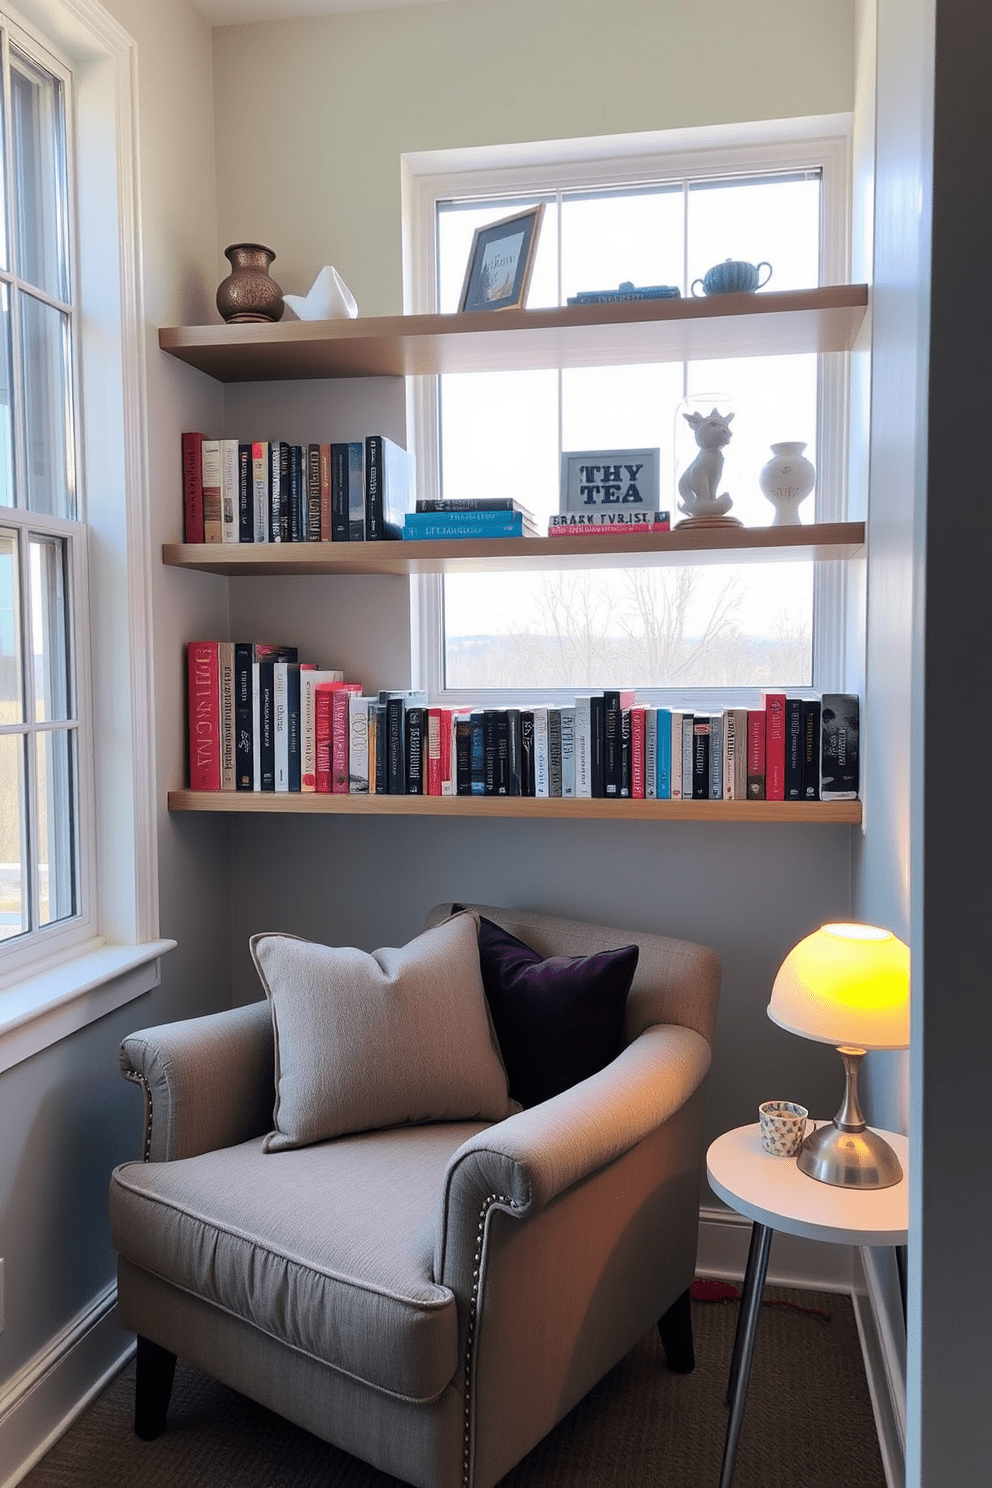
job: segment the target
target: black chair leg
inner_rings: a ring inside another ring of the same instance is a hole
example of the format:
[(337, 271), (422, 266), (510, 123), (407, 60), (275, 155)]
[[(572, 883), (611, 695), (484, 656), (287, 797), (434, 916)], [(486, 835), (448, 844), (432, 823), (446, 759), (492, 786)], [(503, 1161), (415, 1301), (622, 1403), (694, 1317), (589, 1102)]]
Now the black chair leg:
[(692, 1372), (695, 1366), (695, 1359), (693, 1342), (690, 1292), (687, 1288), (669, 1308), (658, 1322), (658, 1328), (669, 1369), (676, 1373), (685, 1374)]
[(137, 1336), (134, 1431), (141, 1440), (153, 1441), (165, 1431), (177, 1356), (143, 1336)]

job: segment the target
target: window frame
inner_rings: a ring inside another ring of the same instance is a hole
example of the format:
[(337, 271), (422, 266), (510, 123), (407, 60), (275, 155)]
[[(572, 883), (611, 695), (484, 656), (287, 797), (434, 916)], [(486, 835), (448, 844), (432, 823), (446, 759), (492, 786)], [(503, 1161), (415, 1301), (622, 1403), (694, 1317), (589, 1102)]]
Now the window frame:
[[(851, 187), (852, 115), (832, 115), (572, 140), (411, 153), (402, 156), (403, 250), (403, 312), (426, 315), (437, 312), (436, 203), (453, 198), (497, 198), (513, 193), (548, 193), (605, 186), (628, 186), (667, 176), (720, 176), (780, 170), (819, 169), (822, 173), (823, 208), (820, 253), (822, 283), (847, 283), (851, 260)], [(818, 516), (821, 521), (843, 520), (848, 507), (849, 359), (834, 357), (821, 362), (819, 381)], [(425, 689), (433, 702), (454, 707), (478, 699), (481, 690), (444, 687), (443, 575), (420, 575), (411, 580), (412, 685)], [(845, 674), (846, 565), (820, 564), (814, 573), (812, 690), (826, 691)], [(439, 489), (438, 377), (407, 378), (407, 428), (418, 465), (420, 494), (436, 495)], [(759, 693), (751, 687), (710, 689), (698, 688), (637, 689), (649, 701), (668, 704), (675, 698), (690, 700), (701, 709), (752, 703)], [(509, 692), (491, 688), (484, 695), (495, 707), (519, 700)], [(549, 703), (570, 700), (574, 689), (540, 689)]]
[(71, 71), (75, 106), (69, 115), (78, 328), (74, 350), (77, 361), (78, 479), (85, 500), (80, 559), (89, 599), (86, 615), (77, 619), (76, 685), (101, 738), (80, 761), (80, 797), (92, 807), (87, 920), (24, 955), (0, 960), (0, 1072), (160, 984), (160, 956), (176, 945), (159, 934), (157, 820), (152, 629), (152, 559), (144, 312), (139, 227), (140, 186), (137, 155), (137, 50), (134, 41), (98, 0), (21, 0), (17, 8), (0, 0), (4, 18)]

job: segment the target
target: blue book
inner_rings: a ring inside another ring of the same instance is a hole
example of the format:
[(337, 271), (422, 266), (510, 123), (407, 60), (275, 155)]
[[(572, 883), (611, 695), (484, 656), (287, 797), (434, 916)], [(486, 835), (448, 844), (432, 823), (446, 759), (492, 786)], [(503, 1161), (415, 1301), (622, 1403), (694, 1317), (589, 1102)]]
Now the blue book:
[(446, 515), (438, 513), (408, 513), (404, 519), (403, 540), (441, 540), (462, 538), (521, 537), (523, 532), (521, 513), (495, 511)]
[(657, 799), (671, 799), (671, 712), (668, 708), (658, 708), (657, 713)]

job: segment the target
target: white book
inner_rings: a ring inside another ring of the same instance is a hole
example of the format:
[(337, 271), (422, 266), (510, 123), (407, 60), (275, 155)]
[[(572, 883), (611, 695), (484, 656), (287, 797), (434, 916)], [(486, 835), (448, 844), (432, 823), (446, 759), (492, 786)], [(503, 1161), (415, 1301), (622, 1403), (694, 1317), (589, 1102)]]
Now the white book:
[(581, 798), (590, 798), (592, 793), (591, 764), (591, 700), (589, 696), (577, 696), (575, 702), (575, 796)]
[(301, 721), (300, 725), (301, 767), (301, 792), (314, 792), (316, 788), (315, 717), (314, 694), (319, 683), (345, 680), (343, 672), (334, 668), (301, 671)]
[(349, 794), (368, 794), (370, 789), (368, 723), (370, 702), (374, 707), (375, 699), (353, 693), (349, 696)]
[(289, 742), (288, 709), (288, 662), (276, 661), (273, 665), (274, 754), (274, 788), (276, 792), (289, 792)]
[(694, 724), (695, 716), (691, 713), (682, 713), (681, 765), (682, 798), (687, 800), (692, 799), (693, 791)]
[(645, 741), (644, 758), (645, 780), (645, 798), (656, 798), (657, 794), (658, 709), (646, 707), (645, 712)]
[(671, 786), (670, 799), (682, 799), (682, 726), (683, 715), (681, 711), (671, 710)]
[(576, 720), (576, 707), (570, 705), (560, 708), (561, 754), (561, 796), (575, 798), (577, 793), (576, 786), (576, 753), (575, 742)]
[(709, 790), (709, 798), (715, 800), (723, 800), (723, 712), (717, 712), (710, 716)]
[(220, 441), (221, 483), (221, 506), (223, 543), (238, 543), (240, 534), (239, 490), (238, 461), (238, 440), (225, 439)]
[(544, 705), (535, 705), (532, 710), (534, 719), (533, 734), (534, 773), (535, 783), (535, 797), (549, 797), (550, 791), (548, 719), (548, 707)]

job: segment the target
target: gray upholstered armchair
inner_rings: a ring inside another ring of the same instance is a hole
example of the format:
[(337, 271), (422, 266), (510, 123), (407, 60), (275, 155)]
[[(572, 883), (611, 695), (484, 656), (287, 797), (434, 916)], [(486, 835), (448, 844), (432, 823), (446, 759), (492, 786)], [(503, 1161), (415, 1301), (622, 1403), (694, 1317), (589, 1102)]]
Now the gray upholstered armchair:
[[(274, 1077), (285, 1117), (293, 1091), (280, 1082), (292, 1052), (279, 1027), (277, 998), (257, 1004), (134, 1034), (124, 1042), (121, 1064), (146, 1093), (143, 1161), (125, 1164), (112, 1175), (110, 1216), (118, 1256), (121, 1323), (138, 1335), (135, 1429), (149, 1439), (164, 1430), (176, 1355), (359, 1458), (422, 1488), (492, 1488), (658, 1320), (670, 1368), (693, 1367), (688, 1295), (696, 1255), (704, 1079), (710, 1060), (720, 976), (716, 953), (688, 942), (477, 905), (480, 914), (543, 957), (577, 957), (636, 944), (636, 969), (626, 1002), (626, 1045), (615, 1059), (571, 1088), (499, 1119), (410, 1121), (279, 1148), (272, 1138)], [(429, 927), (449, 926), (450, 904), (432, 911)], [(276, 973), (256, 954), (263, 979)]]

